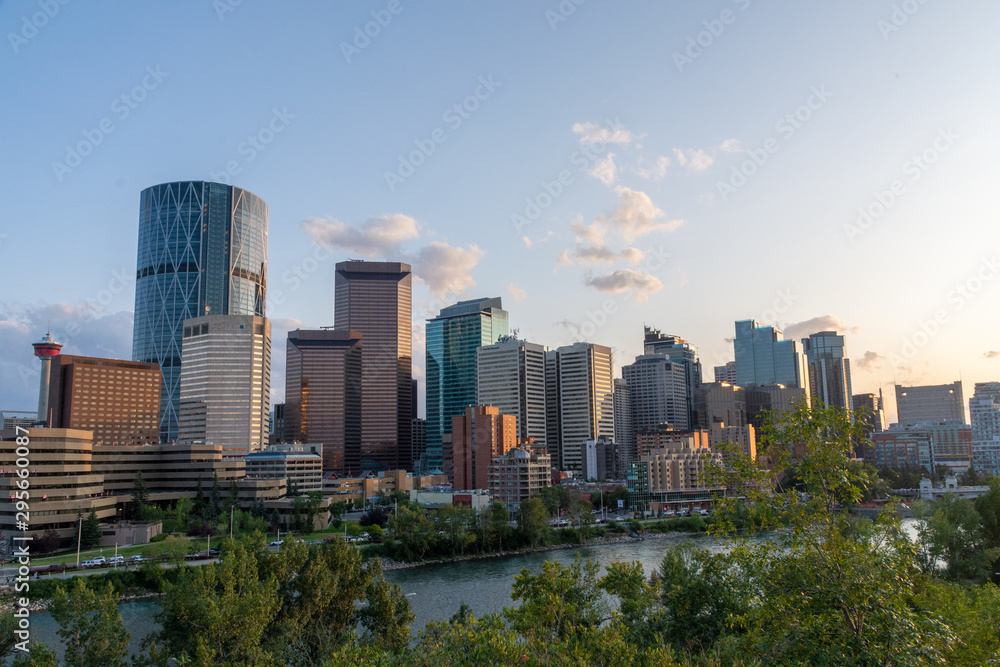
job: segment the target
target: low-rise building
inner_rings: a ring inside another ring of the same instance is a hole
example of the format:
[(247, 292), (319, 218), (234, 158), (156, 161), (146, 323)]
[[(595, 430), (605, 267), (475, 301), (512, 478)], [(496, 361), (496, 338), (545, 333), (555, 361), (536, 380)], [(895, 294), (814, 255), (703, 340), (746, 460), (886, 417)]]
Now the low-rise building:
[(941, 486), (935, 486), (932, 481), (926, 478), (922, 478), (920, 484), (920, 500), (933, 502), (946, 494), (950, 494), (955, 497), (965, 498), (973, 500), (986, 493), (991, 489), (988, 485), (970, 486), (963, 486), (959, 485), (957, 478), (953, 476), (947, 476)]
[(550, 485), (551, 477), (551, 455), (526, 446), (521, 446), (497, 456), (493, 456), (488, 470), (489, 489), (494, 499), (502, 503), (510, 510), (516, 509), (522, 501), (529, 498), (541, 489)]
[(246, 476), (250, 479), (286, 479), (289, 491), (299, 494), (323, 490), (322, 451), (322, 444), (295, 444), (274, 444), (261, 451), (251, 453), (245, 457)]

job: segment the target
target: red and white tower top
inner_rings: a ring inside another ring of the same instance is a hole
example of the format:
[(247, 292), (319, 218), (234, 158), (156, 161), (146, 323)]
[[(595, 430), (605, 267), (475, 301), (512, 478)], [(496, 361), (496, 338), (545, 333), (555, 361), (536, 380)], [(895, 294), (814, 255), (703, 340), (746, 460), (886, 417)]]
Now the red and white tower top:
[(44, 358), (50, 358), (54, 356), (58, 356), (63, 345), (58, 342), (47, 332), (40, 342), (33, 343), (35, 357)]

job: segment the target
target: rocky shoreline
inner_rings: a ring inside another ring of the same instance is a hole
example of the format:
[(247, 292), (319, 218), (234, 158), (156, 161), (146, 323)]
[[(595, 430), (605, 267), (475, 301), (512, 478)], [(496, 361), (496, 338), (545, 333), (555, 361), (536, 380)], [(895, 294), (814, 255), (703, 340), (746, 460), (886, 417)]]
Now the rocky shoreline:
[(386, 572), (459, 562), (472, 561), (523, 555), (553, 551), (557, 550), (640, 542), (648, 540), (676, 539), (689, 538), (705, 534), (703, 533), (677, 532), (667, 533), (647, 533), (637, 536), (623, 534), (590, 539), (580, 544), (564, 544), (485, 554), (473, 554), (451, 558), (416, 562), (401, 562), (385, 557), (381, 557), (383, 571)]
[[(158, 598), (163, 594), (149, 592), (121, 597), (118, 602), (120, 603), (133, 602), (150, 599)], [(47, 611), (52, 599), (31, 600), (28, 606), (29, 612), (36, 612)], [(17, 607), (14, 599), (0, 603), (0, 613), (14, 612)]]

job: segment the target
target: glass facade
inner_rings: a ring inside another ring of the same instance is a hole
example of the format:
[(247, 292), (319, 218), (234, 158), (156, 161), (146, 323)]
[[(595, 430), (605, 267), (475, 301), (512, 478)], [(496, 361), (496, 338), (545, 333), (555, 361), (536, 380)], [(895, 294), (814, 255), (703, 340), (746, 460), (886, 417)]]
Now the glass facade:
[(140, 206), (132, 359), (138, 361), (158, 363), (162, 373), (159, 437), (161, 442), (176, 441), (179, 429), (180, 376), (183, 320), (213, 314), (265, 316), (268, 221), (268, 208), (264, 201), (250, 192), (228, 185), (199, 181), (163, 183), (142, 191)]
[(694, 409), (697, 388), (702, 382), (702, 369), (697, 348), (678, 336), (664, 334), (656, 329), (644, 327), (644, 354), (663, 354), (672, 361), (683, 364), (685, 373), (685, 394), (686, 398), (687, 422), (693, 425), (695, 420)]
[(500, 297), (464, 301), (442, 309), (438, 317), (428, 321), (426, 328), (426, 378), (427, 464), (430, 469), (443, 467), (442, 434), (451, 433), (451, 417), (464, 415), (467, 407), (476, 406), (476, 350), (481, 346), (490, 346), (509, 333), (508, 313), (503, 309)]
[(335, 328), (339, 331), (358, 331), (364, 338), (364, 349), (362, 363), (361, 406), (362, 437), (360, 454), (362, 467), (369, 470), (410, 469), (414, 463), (411, 439), (412, 385), (412, 277), (410, 265), (397, 262), (352, 261), (337, 263), (335, 278)]
[(363, 344), (361, 333), (352, 331), (311, 330), (295, 330), (288, 333), (286, 352), (286, 374), (284, 414), (284, 434), (287, 442), (322, 443), (323, 470), (343, 475), (358, 474), (362, 471), (361, 452), (362, 424), (362, 366)]
[(853, 410), (850, 362), (846, 357), (845, 338), (832, 331), (814, 333), (807, 338), (802, 339), (803, 349), (806, 356), (810, 391), (813, 399), (822, 401), (825, 405)]
[(743, 387), (748, 387), (780, 384), (786, 387), (796, 387), (808, 390), (807, 377), (803, 358), (795, 341), (784, 341), (782, 331), (770, 326), (761, 326), (754, 320), (736, 321), (736, 337), (734, 342), (736, 370), (736, 384)]

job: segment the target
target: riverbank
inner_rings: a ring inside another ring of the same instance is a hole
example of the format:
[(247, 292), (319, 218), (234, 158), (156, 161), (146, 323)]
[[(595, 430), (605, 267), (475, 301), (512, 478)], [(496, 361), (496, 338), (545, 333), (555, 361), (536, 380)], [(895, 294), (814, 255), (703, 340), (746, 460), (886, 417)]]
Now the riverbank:
[[(118, 600), (119, 604), (159, 598), (163, 595), (162, 593), (148, 592), (133, 595), (123, 596)], [(47, 598), (46, 599), (32, 600), (28, 606), (29, 611), (36, 612), (47, 611), (52, 600)], [(14, 598), (0, 602), (0, 614), (10, 612), (14, 612), (17, 606)]]
[(383, 571), (398, 571), (451, 563), (486, 560), (541, 553), (567, 549), (634, 543), (640, 543), (652, 540), (677, 539), (687, 539), (705, 535), (705, 533), (685, 532), (672, 532), (662, 533), (656, 532), (633, 536), (626, 534), (593, 538), (578, 544), (561, 544), (485, 554), (473, 554), (443, 559), (438, 559), (415, 562), (402, 562), (385, 557), (381, 557)]

